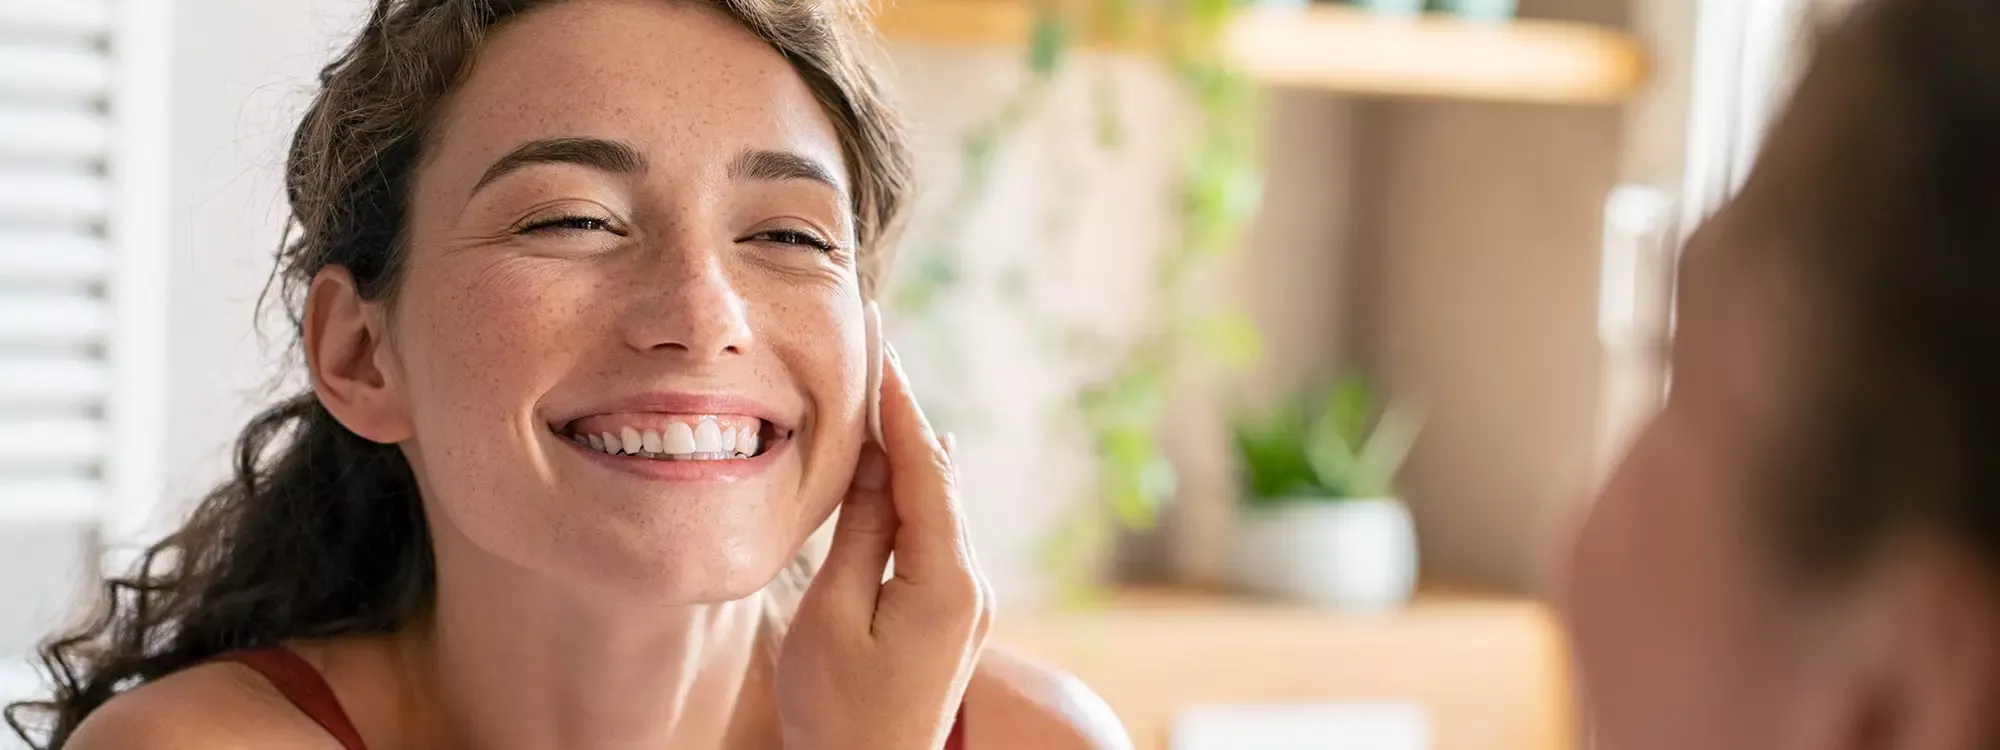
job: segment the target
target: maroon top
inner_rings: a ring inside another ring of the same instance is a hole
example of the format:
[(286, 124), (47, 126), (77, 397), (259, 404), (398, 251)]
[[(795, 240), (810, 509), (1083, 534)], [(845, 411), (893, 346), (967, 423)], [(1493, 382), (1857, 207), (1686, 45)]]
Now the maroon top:
[[(240, 663), (260, 673), (289, 701), (303, 713), (322, 727), (347, 750), (367, 750), (366, 746), (329, 685), (318, 671), (292, 650), (282, 647), (266, 647), (232, 652), (221, 656), (217, 660)], [(945, 743), (944, 750), (963, 750), (963, 705)]]

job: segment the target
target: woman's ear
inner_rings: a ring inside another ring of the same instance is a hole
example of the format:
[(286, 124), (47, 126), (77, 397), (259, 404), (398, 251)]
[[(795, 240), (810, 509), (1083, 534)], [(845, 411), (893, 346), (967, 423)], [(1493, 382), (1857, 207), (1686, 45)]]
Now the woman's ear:
[(1930, 534), (1912, 535), (1885, 548), (1870, 572), (1864, 573), (1850, 603), (1853, 616), (1835, 639), (1833, 658), (1846, 661), (1857, 686), (1843, 739), (1827, 747), (1911, 750), (1969, 750), (1992, 747), (2000, 724), (2000, 601), (1992, 574), (1954, 543)]
[(316, 274), (310, 286), (305, 307), (304, 342), (310, 379), (320, 401), (342, 425), (364, 438), (383, 444), (399, 443), (413, 436), (413, 425), (405, 396), (389, 364), (394, 361), (387, 346), (386, 319), (380, 304), (363, 300), (349, 271), (342, 267), (329, 265)]

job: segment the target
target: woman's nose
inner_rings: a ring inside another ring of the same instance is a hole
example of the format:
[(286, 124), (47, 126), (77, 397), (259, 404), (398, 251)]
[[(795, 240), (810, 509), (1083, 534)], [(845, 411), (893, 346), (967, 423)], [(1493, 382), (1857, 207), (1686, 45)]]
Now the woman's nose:
[(625, 325), (628, 344), (642, 351), (668, 351), (699, 360), (711, 360), (728, 355), (744, 353), (752, 342), (747, 303), (731, 280), (723, 255), (703, 242), (694, 242), (659, 253), (652, 267), (635, 279), (641, 300)]

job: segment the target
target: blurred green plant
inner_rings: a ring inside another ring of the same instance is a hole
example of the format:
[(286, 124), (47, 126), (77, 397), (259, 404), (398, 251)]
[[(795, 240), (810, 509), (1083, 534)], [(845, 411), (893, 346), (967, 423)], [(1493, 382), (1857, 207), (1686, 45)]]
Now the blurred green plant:
[(1406, 405), (1395, 403), (1379, 406), (1364, 379), (1345, 376), (1320, 393), (1309, 391), (1261, 414), (1238, 419), (1231, 430), (1245, 492), (1244, 501), (1253, 505), (1395, 497), (1395, 480), (1421, 430), (1421, 419)]
[[(1121, 529), (1150, 530), (1176, 488), (1176, 472), (1159, 442), (1171, 386), (1190, 353), (1206, 364), (1242, 369), (1261, 357), (1261, 338), (1249, 319), (1238, 311), (1217, 307), (1198, 292), (1205, 270), (1236, 247), (1262, 196), (1258, 137), (1262, 129), (1261, 105), (1256, 85), (1227, 65), (1219, 38), (1246, 0), (1169, 0), (1142, 6), (1132, 0), (1039, 2), (1026, 53), (1027, 80), (991, 116), (966, 132), (961, 143), (962, 166), (933, 245), (918, 254), (915, 274), (901, 283), (891, 301), (900, 312), (917, 318), (938, 317), (941, 297), (966, 282), (958, 245), (991, 184), (994, 164), (1025, 124), (1046, 105), (1052, 86), (1069, 68), (1078, 39), (1087, 36), (1113, 47), (1152, 54), (1168, 66), (1194, 115), (1190, 137), (1180, 153), (1176, 203), (1180, 226), (1156, 257), (1153, 324), (1129, 339), (1070, 327), (1051, 316), (1026, 315), (1022, 318), (1059, 328), (1042, 337), (1060, 350), (1093, 357), (1112, 346), (1098, 376), (1075, 393), (1073, 410), (1098, 462), (1093, 498), (1074, 504), (1043, 545), (1043, 562), (1070, 604), (1094, 602), (1101, 568)], [(1116, 152), (1125, 140), (1108, 76), (1094, 81), (1094, 128), (1077, 135), (1099, 149)], [(1000, 273), (1002, 298), (1031, 306), (1026, 268), (1012, 267)], [(1050, 218), (1049, 245), (1057, 247), (1075, 218), (1061, 208)], [(1057, 188), (1073, 185), (1068, 164), (1056, 164)]]

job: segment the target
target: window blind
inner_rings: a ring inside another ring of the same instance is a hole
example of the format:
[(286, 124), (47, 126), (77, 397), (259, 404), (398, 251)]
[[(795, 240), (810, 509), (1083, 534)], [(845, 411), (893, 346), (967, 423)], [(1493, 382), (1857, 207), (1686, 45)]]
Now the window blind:
[(107, 332), (109, 325), (107, 222), (111, 200), (109, 9), (103, 0), (0, 0), (0, 522), (59, 519), (91, 520), (103, 490), (108, 372)]
[[(95, 579), (109, 547), (144, 542), (141, 532), (165, 482), (161, 465), (164, 380), (167, 107), (169, 3), (164, 0), (0, 0), (0, 704), (42, 690), (22, 657), (65, 616), (81, 587)], [(0, 731), (0, 748), (14, 748), (10, 732)]]

